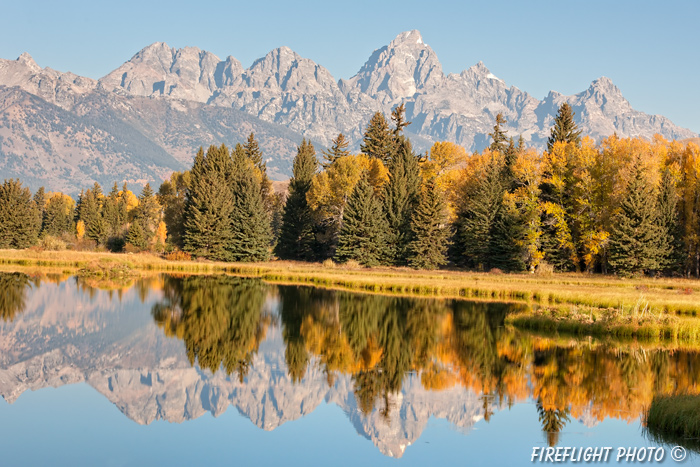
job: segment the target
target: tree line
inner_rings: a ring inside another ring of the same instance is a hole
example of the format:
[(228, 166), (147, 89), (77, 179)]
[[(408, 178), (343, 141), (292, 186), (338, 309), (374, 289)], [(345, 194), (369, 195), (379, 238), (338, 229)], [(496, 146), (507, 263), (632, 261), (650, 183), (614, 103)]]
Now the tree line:
[(655, 274), (700, 276), (700, 149), (694, 143), (610, 136), (597, 144), (578, 130), (571, 107), (564, 102), (557, 113), (546, 150), (539, 152), (508, 136), (503, 129), (506, 119), (497, 114), (489, 148), (469, 155), (464, 148), (448, 142), (436, 142), (426, 154), (416, 154), (404, 132), (408, 123), (403, 105), (396, 106), (388, 119), (379, 111), (368, 122), (358, 155), (351, 152), (346, 137), (340, 133), (320, 161), (313, 145), (305, 139), (298, 145), (286, 199), (272, 188), (260, 147), (253, 134), (232, 149), (222, 145), (199, 150), (189, 171), (173, 173), (155, 194), (148, 184), (137, 198), (125, 185), (104, 195), (98, 184), (80, 194), (77, 204), (67, 195), (39, 190), (33, 195), (16, 180), (6, 180), (0, 189), (0, 248), (22, 248), (59, 237), (76, 247), (100, 247), (115, 251), (158, 251), (181, 250), (194, 256), (223, 261), (265, 261), (273, 256), (289, 260), (355, 262), (368, 266), (407, 266), (428, 270), (447, 265), (478, 270), (611, 272), (623, 275)]

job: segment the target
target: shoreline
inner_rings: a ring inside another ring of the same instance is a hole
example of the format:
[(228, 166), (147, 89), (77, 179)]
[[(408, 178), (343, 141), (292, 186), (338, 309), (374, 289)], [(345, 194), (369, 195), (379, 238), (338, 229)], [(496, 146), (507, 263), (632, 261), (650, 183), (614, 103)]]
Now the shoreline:
[(136, 279), (158, 273), (193, 274), (219, 274), (257, 277), (271, 284), (288, 285), (304, 285), (355, 292), (365, 292), (385, 295), (506, 302), (528, 304), (531, 310), (515, 313), (506, 319), (507, 324), (525, 330), (536, 330), (574, 335), (612, 336), (659, 341), (673, 341), (700, 342), (700, 284), (698, 280), (679, 278), (644, 278), (630, 279), (581, 273), (555, 273), (548, 275), (486, 273), (446, 270), (430, 271), (391, 267), (370, 268), (287, 261), (272, 261), (261, 263), (235, 263), (200, 261), (169, 261), (155, 255), (143, 253), (136, 254), (69, 251), (42, 251), (29, 250), (0, 250), (0, 271), (27, 272), (31, 274), (55, 273), (80, 275), (97, 279)]

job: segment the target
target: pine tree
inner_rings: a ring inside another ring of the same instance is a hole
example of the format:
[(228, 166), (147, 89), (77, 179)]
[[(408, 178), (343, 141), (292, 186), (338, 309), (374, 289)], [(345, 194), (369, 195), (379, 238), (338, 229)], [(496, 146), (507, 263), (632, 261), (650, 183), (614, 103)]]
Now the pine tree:
[(181, 249), (183, 245), (184, 223), (183, 219), (187, 189), (190, 183), (190, 171), (183, 172), (173, 172), (169, 180), (164, 181), (159, 188), (157, 199), (159, 203), (163, 208), (163, 215), (168, 234), (168, 241)]
[(103, 244), (106, 239), (106, 229), (102, 211), (103, 199), (102, 189), (96, 181), (93, 188), (89, 189), (82, 193), (79, 200), (77, 212), (78, 219), (83, 221), (85, 228), (85, 236), (93, 241), (97, 244)]
[(243, 149), (245, 154), (261, 172), (266, 172), (266, 165), (263, 159), (261, 150), (258, 142), (255, 137), (254, 133), (250, 133), (250, 134), (245, 144), (244, 142)]
[[(274, 193), (272, 182), (267, 174), (266, 168), (266, 164), (263, 159), (263, 155), (258, 142), (255, 138), (254, 133), (251, 133), (242, 148), (245, 155), (254, 165), (256, 177), (260, 188), (264, 209), (268, 216), (272, 225), (273, 218), (281, 216), (281, 211), (283, 207)], [(238, 144), (234, 152), (235, 154), (238, 150)]]
[(377, 112), (371, 119), (365, 131), (361, 145), (361, 151), (368, 156), (378, 158), (387, 166), (393, 156), (394, 148), (394, 138), (392, 133), (384, 116), (381, 112)]
[(37, 212), (29, 188), (23, 188), (19, 180), (6, 179), (0, 187), (0, 223), (0, 248), (26, 248), (36, 243), (38, 237)]
[(446, 224), (446, 207), (441, 195), (433, 182), (429, 182), (421, 194), (420, 201), (411, 219), (411, 240), (408, 246), (408, 264), (412, 267), (418, 269), (434, 269), (446, 263), (446, 255), (448, 246), (449, 230)]
[(43, 235), (59, 236), (65, 233), (69, 233), (74, 231), (74, 220), (73, 200), (68, 196), (61, 193), (57, 193), (50, 197), (47, 203), (44, 218)]
[(230, 215), (230, 240), (226, 245), (227, 256), (236, 261), (264, 261), (268, 259), (272, 236), (269, 214), (265, 210), (259, 181), (255, 173), (256, 168), (248, 157), (240, 157), (240, 153), (234, 153), (230, 178), (233, 198), (233, 208)]
[(310, 260), (314, 259), (314, 223), (311, 210), (307, 202), (306, 196), (311, 185), (312, 179), (318, 168), (318, 164), (313, 145), (304, 139), (299, 147), (293, 165), (293, 176), (289, 184), (289, 193), (285, 205), (280, 236), (276, 248), (276, 253), (280, 258), (287, 259)]
[(489, 249), (489, 260), (490, 266), (507, 271), (523, 271), (525, 268), (524, 256), (522, 246), (524, 234), (524, 227), (515, 208), (509, 210), (506, 206), (502, 205), (497, 214), (494, 220)]
[(341, 132), (332, 142), (331, 148), (327, 151), (323, 152), (325, 162), (323, 163), (323, 167), (327, 168), (337, 160), (341, 157), (347, 156), (351, 154), (348, 149), (349, 145), (349, 142)]
[(410, 141), (401, 136), (399, 140), (397, 152), (389, 167), (389, 181), (384, 188), (384, 208), (389, 225), (389, 229), (387, 241), (390, 246), (390, 256), (388, 260), (393, 264), (406, 264), (407, 258), (407, 246), (410, 240), (410, 233), (411, 217), (419, 199), (420, 194), (421, 180), (420, 170), (417, 157), (413, 152)]
[(560, 107), (556, 116), (547, 145), (547, 150), (551, 152), (554, 143), (558, 142), (573, 143), (577, 146), (580, 146), (581, 140), (581, 130), (579, 130), (573, 118), (575, 114), (572, 110), (571, 106), (565, 101)]
[(147, 183), (144, 187), (139, 197), (139, 204), (137, 209), (136, 218), (140, 223), (146, 237), (149, 242), (154, 238), (161, 216), (161, 208), (149, 183)]
[(614, 220), (609, 245), (609, 263), (615, 272), (624, 276), (633, 276), (662, 269), (664, 253), (668, 251), (668, 245), (664, 234), (658, 222), (656, 195), (646, 181), (642, 164), (638, 159), (634, 166), (634, 174), (627, 187), (626, 195), (621, 204), (621, 210)]
[(130, 226), (125, 240), (127, 244), (131, 245), (141, 250), (147, 249), (149, 245), (149, 240), (147, 235), (144, 231), (142, 222), (137, 218)]
[(477, 269), (487, 269), (491, 267), (491, 255), (493, 247), (493, 238), (497, 220), (501, 210), (504, 191), (502, 176), (502, 164), (497, 155), (494, 154), (476, 186), (475, 191), (471, 193), (464, 209), (458, 215), (458, 247), (460, 255), (468, 265)]
[(375, 266), (383, 263), (386, 257), (388, 223), (382, 211), (382, 206), (369, 183), (363, 178), (356, 186), (348, 202), (344, 215), (343, 223), (339, 236), (335, 257), (336, 261), (343, 262), (350, 260), (355, 260), (366, 266)]
[(184, 250), (209, 259), (220, 260), (230, 260), (228, 246), (232, 240), (231, 217), (234, 206), (234, 199), (230, 181), (230, 175), (233, 170), (231, 158), (227, 148), (223, 145), (220, 147), (210, 146), (205, 155), (201, 147), (197, 154), (191, 172), (191, 182), (187, 192), (184, 219)]
[(493, 132), (489, 134), (493, 140), (489, 148), (491, 151), (498, 152), (505, 155), (508, 145), (507, 146), (508, 139), (506, 133), (502, 130), (501, 125), (508, 123), (502, 113), (498, 113), (496, 117), (496, 123), (494, 127)]
[(401, 136), (405, 127), (411, 124), (411, 122), (405, 119), (405, 107), (404, 103), (402, 103), (395, 107), (392, 111), (391, 119), (394, 124), (394, 128), (393, 133), (395, 138)]
[(104, 201), (103, 210), (103, 216), (105, 228), (106, 242), (109, 249), (113, 251), (120, 251), (124, 245), (124, 232), (127, 222), (127, 216), (125, 206), (122, 202), (122, 198), (117, 183), (115, 182), (111, 191)]
[(658, 223), (661, 229), (661, 233), (664, 243), (668, 244), (668, 249), (663, 255), (661, 259), (661, 264), (664, 270), (668, 273), (680, 273), (683, 263), (682, 227), (680, 222), (677, 208), (679, 196), (677, 192), (676, 184), (670, 171), (667, 167), (662, 173), (661, 182), (658, 199)]
[(45, 215), (46, 201), (46, 194), (43, 186), (38, 189), (33, 198), (34, 209), (36, 218), (35, 220), (36, 224), (36, 228), (40, 235), (44, 234), (43, 233), (43, 228)]

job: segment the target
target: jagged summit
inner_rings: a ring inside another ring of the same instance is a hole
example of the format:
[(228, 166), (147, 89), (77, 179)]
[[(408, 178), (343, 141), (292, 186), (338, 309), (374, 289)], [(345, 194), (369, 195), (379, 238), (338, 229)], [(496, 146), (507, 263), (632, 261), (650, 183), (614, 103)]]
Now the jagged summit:
[(383, 105), (389, 105), (399, 102), (403, 99), (410, 98), (420, 91), (440, 85), (444, 79), (442, 67), (434, 51), (423, 41), (422, 37), (418, 31), (414, 30), (399, 34), (389, 45), (376, 50), (355, 76), (346, 81), (342, 81), (341, 87), (347, 94), (363, 93), (377, 100)]
[(405, 43), (410, 45), (413, 44), (423, 44), (423, 39), (420, 32), (417, 30), (411, 30), (400, 33), (389, 45), (389, 48), (393, 48), (397, 47), (401, 44)]
[[(223, 60), (212, 53), (195, 47), (173, 48), (164, 42), (156, 42), (138, 51), (132, 58), (98, 81), (38, 66), (28, 53), (14, 60), (0, 60), (0, 86), (17, 87), (61, 108), (74, 118), (89, 118), (88, 126), (101, 120), (107, 133), (116, 131), (111, 122), (122, 121), (126, 111), (138, 139), (147, 134), (153, 144), (188, 164), (197, 147), (221, 141), (222, 135), (258, 129), (261, 133), (272, 134), (260, 124), (271, 125), (287, 135), (305, 137), (327, 147), (340, 132), (351, 140), (352, 150), (358, 151), (365, 126), (375, 111), (388, 115), (400, 102), (406, 105), (406, 118), (414, 123), (408, 128), (417, 151), (425, 151), (435, 141), (451, 141), (476, 151), (486, 147), (498, 112), (506, 117), (505, 131), (514, 138), (522, 134), (525, 144), (544, 148), (558, 108), (565, 100), (574, 108), (576, 123), (586, 135), (598, 140), (609, 135), (653, 137), (657, 133), (670, 140), (698, 137), (696, 133), (675, 125), (665, 117), (645, 114), (634, 109), (608, 77), (597, 78), (585, 91), (568, 96), (552, 91), (541, 101), (499, 78), (482, 62), (446, 76), (436, 54), (416, 29), (398, 34), (389, 44), (375, 50), (353, 78), (337, 81), (326, 68), (284, 46), (274, 49), (245, 69), (232, 55)], [(87, 150), (80, 139), (64, 142), (55, 134), (42, 145), (19, 143), (38, 139), (34, 127), (19, 126), (7, 130), (0, 151), (5, 160), (24, 160), (31, 154), (63, 154), (67, 165), (100, 157)], [(286, 149), (279, 144), (285, 138), (260, 143), (275, 148), (268, 166), (289, 177), (289, 161), (284, 159), (294, 152), (294, 144)], [(259, 122), (250, 127), (220, 126), (220, 122), (234, 116), (229, 111), (244, 113)], [(117, 135), (97, 135), (91, 141), (101, 145), (101, 137), (119, 144), (129, 138), (120, 129)], [(195, 137), (162, 136), (175, 128), (200, 135)], [(164, 101), (149, 111), (135, 110), (142, 106), (155, 106), (151, 99)], [(19, 176), (17, 169), (5, 170), (5, 176)], [(106, 169), (90, 169), (91, 176)], [(28, 167), (25, 162), (17, 162), (15, 167)], [(135, 96), (147, 100), (135, 104)], [(71, 126), (58, 122), (56, 128)]]
[(24, 52), (15, 60), (19, 63), (32, 68), (40, 69), (40, 68), (35, 61), (31, 55), (27, 52)]

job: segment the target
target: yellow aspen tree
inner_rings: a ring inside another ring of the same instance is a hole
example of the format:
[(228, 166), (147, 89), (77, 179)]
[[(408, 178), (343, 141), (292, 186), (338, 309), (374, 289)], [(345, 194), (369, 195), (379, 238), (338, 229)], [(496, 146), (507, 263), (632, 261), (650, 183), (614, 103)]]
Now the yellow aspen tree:
[(167, 235), (167, 230), (165, 222), (161, 220), (158, 224), (156, 231), (155, 240), (156, 246), (164, 247)]
[(76, 237), (78, 241), (80, 241), (84, 238), (85, 232), (85, 225), (83, 221), (79, 220), (76, 225)]
[[(506, 205), (513, 203), (518, 211), (518, 217), (524, 228), (520, 245), (525, 255), (525, 261), (526, 267), (530, 272), (534, 272), (544, 258), (544, 254), (541, 248), (542, 224), (541, 219), (541, 206), (539, 201), (542, 170), (541, 161), (541, 156), (534, 148), (518, 152), (512, 170), (517, 187), (512, 194), (506, 193)], [(507, 199), (512, 197), (512, 201)]]

